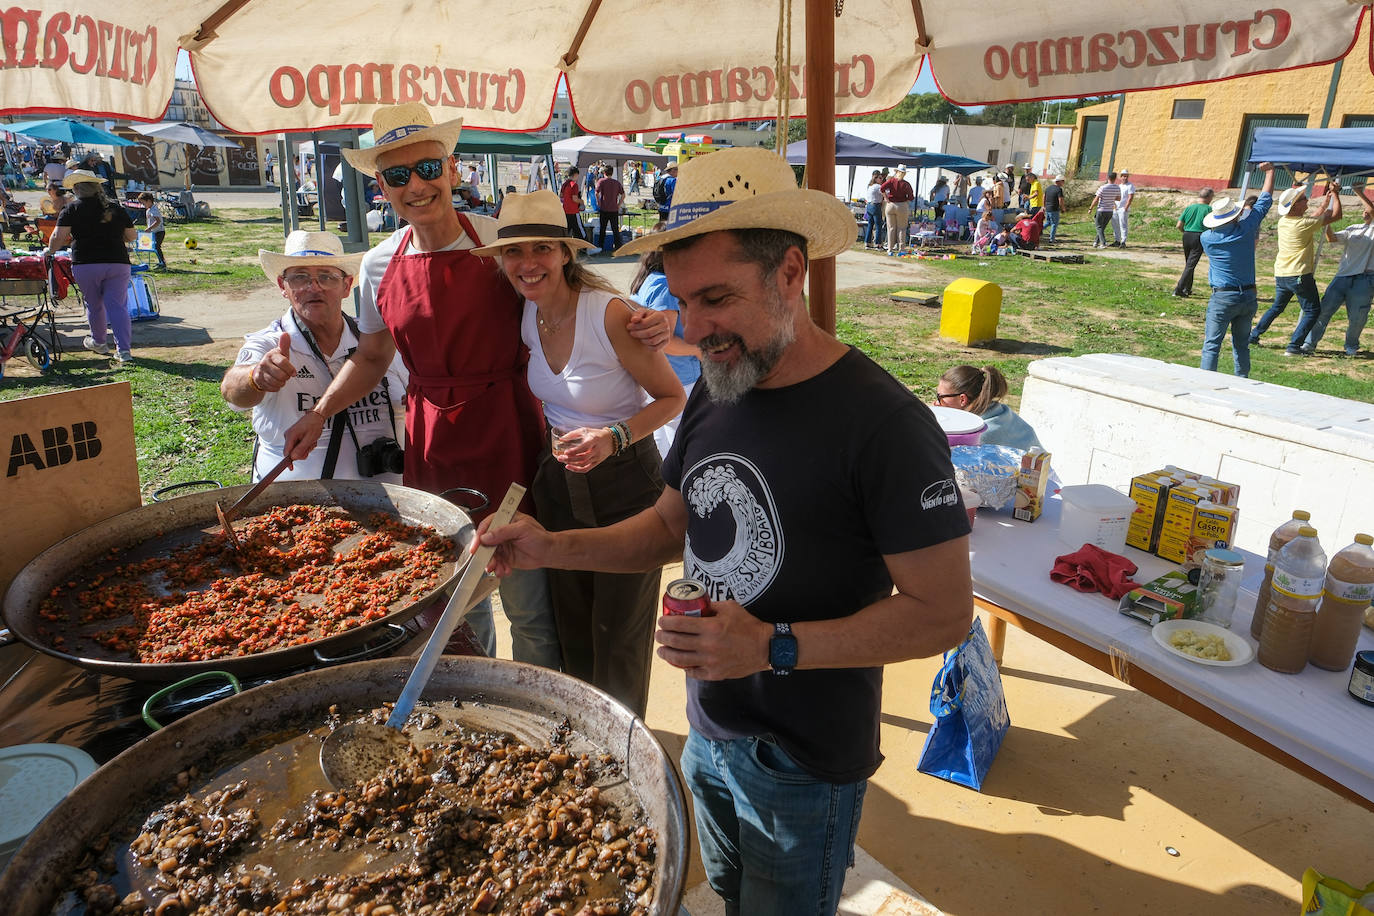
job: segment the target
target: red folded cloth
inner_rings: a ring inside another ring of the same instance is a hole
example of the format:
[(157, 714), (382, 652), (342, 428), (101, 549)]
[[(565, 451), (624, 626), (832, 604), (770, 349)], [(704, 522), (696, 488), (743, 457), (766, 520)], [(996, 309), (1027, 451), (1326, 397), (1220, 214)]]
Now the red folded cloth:
[(1138, 585), (1129, 578), (1137, 572), (1137, 566), (1124, 556), (1104, 551), (1095, 545), (1085, 544), (1077, 551), (1057, 557), (1049, 576), (1053, 581), (1068, 585), (1082, 592), (1100, 592), (1115, 601)]

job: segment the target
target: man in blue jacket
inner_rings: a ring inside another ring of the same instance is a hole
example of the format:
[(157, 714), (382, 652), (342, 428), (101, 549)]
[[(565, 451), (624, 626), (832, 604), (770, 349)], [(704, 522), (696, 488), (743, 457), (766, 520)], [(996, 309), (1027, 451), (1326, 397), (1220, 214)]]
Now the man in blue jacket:
[(1274, 176), (1272, 163), (1262, 162), (1256, 167), (1266, 175), (1254, 209), (1243, 216), (1240, 201), (1225, 196), (1217, 198), (1211, 203), (1211, 212), (1202, 220), (1206, 229), (1201, 235), (1202, 248), (1209, 258), (1209, 281), (1212, 291), (1207, 308), (1201, 362), (1201, 369), (1216, 371), (1221, 344), (1229, 328), (1231, 332), (1235, 375), (1248, 378), (1250, 368), (1249, 335), (1257, 307), (1255, 259), (1256, 239), (1265, 215), (1271, 207)]

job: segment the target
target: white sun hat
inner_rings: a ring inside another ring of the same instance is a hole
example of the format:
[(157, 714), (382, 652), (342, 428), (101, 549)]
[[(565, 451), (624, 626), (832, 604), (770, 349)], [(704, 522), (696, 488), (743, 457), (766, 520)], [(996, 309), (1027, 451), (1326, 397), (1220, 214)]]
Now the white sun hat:
[(1289, 188), (1280, 194), (1275, 204), (1275, 208), (1280, 216), (1286, 216), (1299, 199), (1306, 197), (1308, 192), (1307, 184), (1303, 184)]
[(694, 158), (682, 166), (665, 230), (635, 239), (618, 249), (617, 255), (630, 255), (657, 249), (683, 238), (729, 229), (779, 229), (806, 237), (808, 259), (831, 258), (853, 245), (856, 235), (856, 221), (846, 206), (829, 192), (798, 188), (792, 167), (773, 151), (756, 147), (729, 148)]
[(597, 248), (592, 243), (570, 236), (565, 213), (560, 198), (553, 191), (541, 190), (525, 194), (506, 194), (497, 225), (497, 243), (473, 249), (472, 254), (481, 257), (495, 257), (508, 245), (540, 241), (559, 241), (573, 250)]
[(295, 230), (286, 237), (283, 253), (260, 249), (259, 254), (260, 263), (268, 279), (275, 282), (289, 267), (336, 267), (348, 276), (357, 276), (364, 253), (344, 254), (341, 239), (332, 233), (323, 231)]
[(1242, 209), (1239, 202), (1227, 196), (1222, 196), (1214, 199), (1210, 205), (1212, 211), (1203, 217), (1204, 226), (1208, 228), (1216, 228), (1231, 222), (1241, 215)]
[(342, 154), (352, 167), (368, 175), (377, 171), (376, 161), (381, 154), (400, 147), (430, 141), (439, 143), (448, 154), (452, 153), (461, 134), (462, 118), (436, 124), (428, 108), (419, 102), (408, 102), (397, 105), (378, 108), (373, 115), (374, 146), (366, 149), (342, 149)]

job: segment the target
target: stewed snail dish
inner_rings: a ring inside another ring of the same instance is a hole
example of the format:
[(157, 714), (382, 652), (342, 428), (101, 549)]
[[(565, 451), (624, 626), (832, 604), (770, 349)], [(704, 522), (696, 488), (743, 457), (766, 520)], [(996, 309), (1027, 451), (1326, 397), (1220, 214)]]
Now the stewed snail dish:
[[(336, 792), (325, 785), (316, 757), (321, 737), (343, 720), (333, 707), (326, 723), (209, 773), (194, 767), (169, 778), (166, 795), (137, 806), (127, 823), (98, 838), (72, 873), (58, 912), (84, 912), (98, 916), (242, 916), (273, 913), (342, 913), (377, 916), (491, 913), (524, 916), (645, 916), (653, 906), (658, 839), (628, 785), (619, 761), (574, 733), (565, 720), (540, 742), (489, 728), (479, 703), (422, 704), (407, 725), (415, 746), (406, 758), (372, 778)], [(382, 707), (367, 714), (382, 722), (388, 711)]]

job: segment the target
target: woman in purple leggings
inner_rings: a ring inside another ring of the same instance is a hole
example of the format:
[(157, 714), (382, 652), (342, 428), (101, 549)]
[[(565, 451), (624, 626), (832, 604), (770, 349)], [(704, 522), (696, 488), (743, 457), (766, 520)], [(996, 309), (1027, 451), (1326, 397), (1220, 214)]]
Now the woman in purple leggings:
[(103, 356), (111, 352), (107, 339), (107, 329), (112, 330), (115, 339), (114, 360), (121, 364), (131, 359), (131, 323), (126, 301), (131, 272), (127, 244), (136, 238), (136, 230), (131, 219), (118, 203), (107, 198), (102, 189), (103, 179), (91, 172), (77, 169), (66, 176), (63, 184), (74, 191), (76, 200), (63, 208), (48, 246), (49, 255), (71, 245), (73, 252), (73, 274), (84, 299), (91, 332), (82, 342), (85, 348)]

